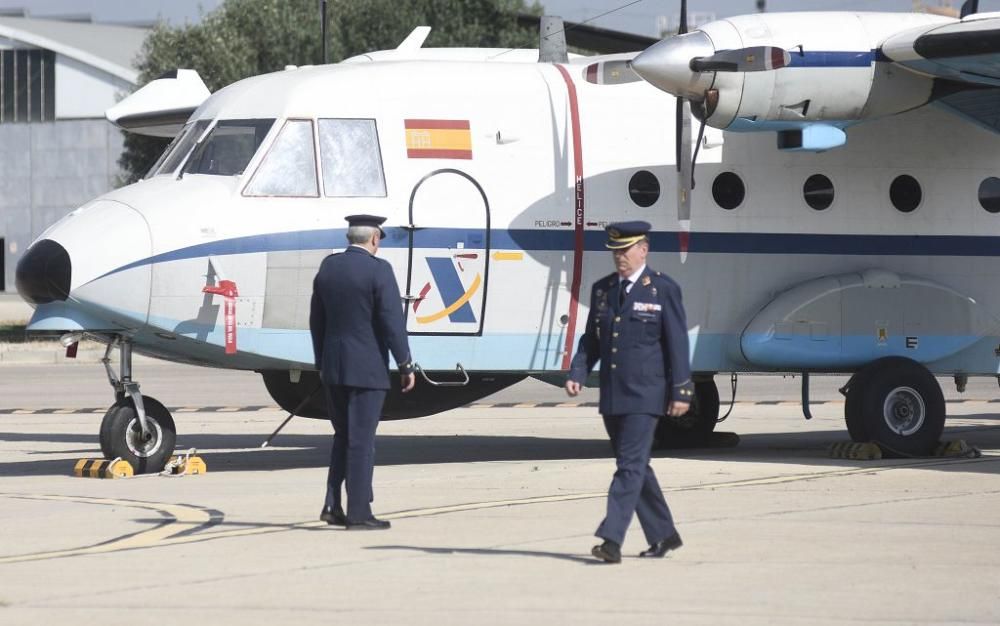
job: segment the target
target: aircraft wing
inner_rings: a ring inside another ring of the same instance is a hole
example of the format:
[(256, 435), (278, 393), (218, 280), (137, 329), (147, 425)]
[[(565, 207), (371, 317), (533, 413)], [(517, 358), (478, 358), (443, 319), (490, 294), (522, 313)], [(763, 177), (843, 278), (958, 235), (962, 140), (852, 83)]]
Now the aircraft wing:
[[(660, 39), (593, 26), (588, 24), (569, 22), (564, 22), (565, 36), (568, 45), (602, 54), (611, 54), (643, 51), (661, 40)], [(535, 15), (519, 14), (517, 20), (519, 25), (538, 30), (541, 18)]]
[(1000, 86), (1000, 13), (984, 13), (970, 16), (962, 21), (948, 24), (932, 24), (918, 29), (905, 31), (891, 37), (882, 44), (879, 51), (884, 58), (919, 74), (975, 86)]
[(958, 22), (943, 25), (934, 24), (894, 35), (884, 42), (879, 51), (883, 58), (916, 73), (937, 79), (933, 101), (938, 105), (995, 133), (1000, 133), (1000, 13), (974, 14)]
[(145, 135), (164, 137), (173, 137), (178, 134), (187, 120), (202, 102), (211, 94), (195, 70), (178, 69), (164, 74), (144, 86), (106, 111), (105, 115), (110, 122), (127, 131)]

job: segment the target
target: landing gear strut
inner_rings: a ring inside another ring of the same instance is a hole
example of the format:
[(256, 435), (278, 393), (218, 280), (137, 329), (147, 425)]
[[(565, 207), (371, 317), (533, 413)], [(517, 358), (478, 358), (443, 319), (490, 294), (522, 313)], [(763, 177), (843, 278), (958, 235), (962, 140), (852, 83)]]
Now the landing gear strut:
[[(130, 339), (117, 337), (109, 343), (102, 361), (110, 383), (115, 392), (116, 401), (107, 411), (102, 421), (99, 438), (102, 452), (107, 459), (120, 458), (129, 462), (136, 473), (150, 473), (162, 471), (174, 450), (176, 439), (175, 424), (168, 410), (154, 398), (141, 395), (138, 382), (132, 379), (132, 345)], [(110, 362), (111, 352), (117, 347), (119, 351), (121, 377), (117, 376)]]

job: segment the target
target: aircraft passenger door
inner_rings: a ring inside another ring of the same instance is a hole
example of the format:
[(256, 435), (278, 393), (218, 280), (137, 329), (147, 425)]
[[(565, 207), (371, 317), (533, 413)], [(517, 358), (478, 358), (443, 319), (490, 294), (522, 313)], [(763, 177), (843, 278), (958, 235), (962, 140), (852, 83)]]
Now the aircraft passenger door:
[(443, 169), (432, 173), (417, 183), (410, 200), (410, 235), (409, 264), (406, 289), (406, 309), (407, 331), (411, 334), (478, 335), (482, 333), (488, 278), (490, 245), (489, 240), (489, 209), (486, 196), (479, 184), (469, 174), (453, 169)]

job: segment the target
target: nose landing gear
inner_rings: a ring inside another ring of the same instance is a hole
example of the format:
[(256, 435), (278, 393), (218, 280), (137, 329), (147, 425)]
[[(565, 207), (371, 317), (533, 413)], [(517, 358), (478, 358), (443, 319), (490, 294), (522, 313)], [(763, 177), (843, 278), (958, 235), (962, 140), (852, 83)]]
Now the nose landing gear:
[[(132, 345), (130, 339), (117, 337), (109, 343), (102, 361), (110, 383), (115, 392), (116, 401), (107, 411), (102, 421), (99, 438), (102, 452), (107, 459), (121, 458), (131, 464), (136, 474), (162, 471), (174, 450), (176, 439), (176, 428), (170, 412), (156, 399), (140, 394), (139, 383), (132, 379)], [(110, 362), (111, 352), (117, 347), (119, 351), (121, 377), (117, 376)]]

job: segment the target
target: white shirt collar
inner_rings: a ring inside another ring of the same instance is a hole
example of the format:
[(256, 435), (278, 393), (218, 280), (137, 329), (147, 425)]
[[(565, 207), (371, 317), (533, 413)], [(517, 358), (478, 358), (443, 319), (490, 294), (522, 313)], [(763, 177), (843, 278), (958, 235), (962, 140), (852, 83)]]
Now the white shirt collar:
[(632, 286), (637, 283), (642, 274), (646, 268), (645, 264), (627, 278)]

